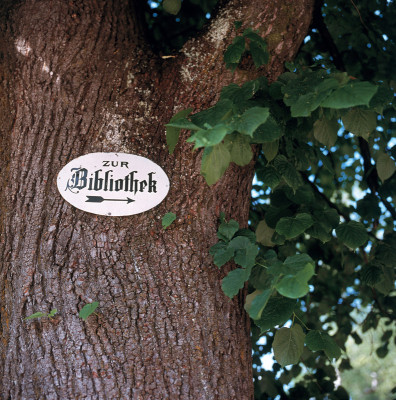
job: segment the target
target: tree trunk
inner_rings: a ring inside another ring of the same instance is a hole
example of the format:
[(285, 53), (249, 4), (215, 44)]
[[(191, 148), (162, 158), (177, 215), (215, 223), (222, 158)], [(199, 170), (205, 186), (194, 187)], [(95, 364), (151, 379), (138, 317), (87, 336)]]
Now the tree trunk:
[[(204, 34), (188, 42), (177, 57), (163, 60), (151, 52), (145, 40), (139, 1), (63, 0), (2, 1), (0, 33), (1, 227), (0, 302), (0, 397), (7, 399), (249, 399), (253, 398), (249, 320), (243, 309), (243, 296), (231, 301), (222, 293), (220, 282), (226, 271), (214, 266), (207, 250), (216, 242), (216, 228), (220, 210), (247, 226), (253, 165), (242, 168), (233, 166), (216, 186), (208, 187), (200, 175), (200, 153), (182, 140), (170, 156), (166, 146), (164, 125), (177, 110), (191, 107), (196, 111), (214, 104), (223, 85), (252, 77), (251, 68), (232, 76), (222, 64), (222, 53), (234, 36), (233, 21), (241, 20), (267, 37), (271, 51), (270, 65), (261, 71), (274, 80), (282, 70), (283, 62), (293, 58), (309, 26), (313, 1), (233, 1), (227, 2)], [(78, 210), (63, 200), (56, 188), (57, 173), (70, 160), (90, 152), (125, 152), (147, 157), (162, 167), (170, 178), (171, 188), (166, 199), (157, 207), (139, 215), (124, 217), (99, 216)], [(80, 309), (92, 300), (100, 303), (97, 313), (84, 321), (77, 315)], [(60, 312), (53, 318), (23, 320), (36, 311), (49, 312), (54, 307)], [(166, 231), (161, 228), (161, 217), (167, 212), (174, 212), (178, 218)]]

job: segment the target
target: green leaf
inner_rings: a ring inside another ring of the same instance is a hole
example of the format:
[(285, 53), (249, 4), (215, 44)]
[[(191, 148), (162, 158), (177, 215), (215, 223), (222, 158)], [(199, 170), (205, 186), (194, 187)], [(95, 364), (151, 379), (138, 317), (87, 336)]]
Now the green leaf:
[(253, 153), (251, 149), (249, 138), (243, 135), (237, 134), (232, 134), (234, 135), (229, 135), (225, 138), (224, 143), (228, 149), (230, 153), (231, 157), (231, 161), (240, 166), (244, 166), (250, 163), (253, 157)]
[(256, 229), (256, 235), (257, 241), (265, 246), (269, 247), (273, 247), (275, 245), (271, 240), (272, 237), (275, 231), (274, 229), (270, 228), (267, 224), (265, 220), (261, 220), (263, 221), (260, 221)]
[(79, 312), (79, 317), (83, 319), (84, 321), (93, 313), (94, 313), (99, 304), (99, 302), (94, 302), (86, 304)]
[(394, 290), (395, 275), (394, 268), (390, 268), (385, 266), (382, 266), (382, 270), (383, 274), (382, 278), (378, 283), (374, 284), (374, 288), (384, 295), (387, 296), (390, 292)]
[(250, 270), (238, 268), (229, 272), (227, 276), (222, 280), (222, 290), (229, 298), (233, 298), (239, 291), (243, 287), (245, 283), (248, 279), (250, 274)]
[(205, 128), (209, 125), (212, 127), (222, 123), (231, 118), (233, 111), (233, 104), (231, 100), (227, 99), (220, 99), (216, 105), (210, 108), (195, 114), (190, 117), (193, 123), (201, 128)]
[(218, 145), (205, 149), (203, 157), (202, 156), (201, 172), (209, 186), (215, 183), (221, 178), (228, 167), (231, 160), (231, 156), (227, 148), (223, 143), (219, 143)]
[(275, 230), (277, 222), (283, 217), (290, 217), (293, 215), (292, 211), (288, 208), (279, 208), (272, 206), (270, 206), (267, 210), (265, 214), (265, 219), (269, 227), (274, 228)]
[(324, 117), (314, 122), (314, 135), (315, 139), (326, 146), (326, 147), (331, 148), (335, 143), (337, 139), (337, 133), (339, 129), (339, 125), (336, 119), (329, 120)]
[(208, 129), (201, 129), (196, 132), (187, 139), (187, 142), (195, 144), (194, 149), (202, 147), (206, 147), (213, 146), (220, 143), (224, 138), (229, 131), (227, 127), (223, 123)]
[(341, 350), (331, 337), (325, 332), (317, 330), (310, 330), (305, 338), (305, 342), (309, 349), (313, 351), (319, 351), (323, 350), (328, 358), (331, 360), (339, 358), (341, 354)]
[(299, 272), (305, 268), (307, 264), (313, 264), (314, 262), (311, 257), (307, 254), (306, 253), (302, 253), (287, 257), (283, 264), (282, 271), (285, 274), (291, 274), (293, 275)]
[(286, 323), (290, 318), (297, 304), (296, 300), (284, 297), (278, 296), (272, 296), (268, 301), (264, 312), (259, 319), (255, 320), (255, 324), (261, 329), (261, 334), (268, 330), (273, 328), (278, 325), (282, 325)]
[(267, 64), (269, 59), (269, 54), (267, 51), (267, 45), (264, 39), (260, 35), (255, 32), (251, 30), (246, 30), (243, 35), (247, 38), (250, 39), (249, 48), (254, 63), (257, 68), (264, 64)]
[(32, 314), (29, 316), (25, 318), (25, 320), (29, 320), (39, 318), (46, 317), (47, 315), (47, 313), (41, 312), (37, 312), (33, 314)]
[(296, 299), (305, 296), (309, 291), (309, 287), (308, 282), (310, 278), (314, 275), (314, 268), (312, 264), (306, 264), (305, 267), (294, 275), (285, 275), (275, 286), (279, 293), (284, 296), (289, 298)]
[(274, 276), (267, 271), (267, 268), (264, 267), (264, 261), (260, 258), (259, 257), (258, 263), (260, 263), (260, 265), (256, 264), (254, 268), (253, 266), (252, 272), (249, 278), (249, 284), (251, 284), (255, 289), (262, 290), (266, 290), (272, 287), (273, 286)]
[(356, 135), (364, 138), (367, 140), (370, 134), (376, 129), (377, 123), (377, 114), (373, 111), (356, 108), (351, 110), (347, 114), (342, 117), (342, 121), (345, 127), (345, 129)]
[(299, 361), (303, 351), (305, 335), (300, 325), (296, 324), (289, 328), (282, 328), (277, 331), (274, 338), (273, 344), (274, 356), (277, 362), (283, 367), (292, 364), (297, 364)]
[(257, 290), (247, 296), (245, 305), (245, 309), (248, 313), (251, 318), (255, 320), (260, 318), (265, 307), (274, 289), (271, 288), (266, 290), (261, 291)]
[(289, 186), (294, 190), (295, 190), (304, 183), (299, 173), (296, 169), (294, 165), (293, 165), (287, 160), (285, 156), (279, 155), (274, 159), (273, 164), (276, 170), (282, 177)]
[(271, 240), (275, 245), (282, 246), (284, 245), (286, 240), (285, 236), (281, 235), (276, 232), (275, 232)]
[(375, 219), (380, 217), (382, 213), (381, 209), (379, 205), (379, 200), (377, 196), (372, 194), (367, 194), (364, 198), (358, 201), (357, 202), (356, 210), (360, 216), (364, 219), (368, 220)]
[(284, 190), (287, 197), (289, 199), (294, 203), (297, 204), (306, 205), (315, 203), (315, 199), (311, 186), (307, 184), (306, 184), (302, 186), (300, 186), (294, 193), (291, 188), (287, 187)]
[(392, 101), (394, 97), (394, 92), (385, 84), (379, 85), (376, 93), (373, 97), (370, 102), (369, 107), (377, 112), (382, 114), (385, 107), (389, 105)]
[(328, 96), (321, 104), (324, 107), (339, 109), (352, 107), (360, 105), (364, 105), (368, 106), (371, 99), (377, 91), (377, 87), (367, 82), (362, 82), (354, 81), (348, 83), (344, 86), (337, 89)]
[(179, 12), (181, 8), (181, 0), (163, 0), (162, 5), (164, 10), (169, 13), (173, 15), (177, 15)]
[(274, 188), (279, 184), (281, 180), (280, 176), (272, 165), (269, 165), (259, 171), (259, 178), (264, 184), (272, 188)]
[(268, 162), (270, 162), (278, 155), (279, 147), (279, 140), (273, 140), (275, 141), (263, 144), (262, 149), (266, 159), (267, 159)]
[(307, 94), (300, 96), (296, 101), (291, 104), (291, 115), (294, 117), (307, 117), (311, 115), (311, 112), (318, 108), (322, 102), (322, 101), (326, 99), (330, 91), (324, 91), (320, 92), (311, 92)]
[(245, 268), (251, 268), (255, 263), (256, 257), (259, 250), (256, 244), (252, 244), (248, 237), (244, 236), (236, 236), (230, 241), (229, 246), (235, 250), (234, 261), (239, 265)]
[(368, 235), (366, 229), (362, 223), (355, 221), (349, 221), (349, 222), (341, 224), (335, 229), (337, 236), (341, 242), (352, 249), (354, 249), (364, 245), (368, 239)]
[(47, 317), (51, 318), (55, 316), (56, 313), (57, 315), (58, 310), (55, 308), (51, 310), (50, 313), (48, 313)]
[(286, 237), (286, 239), (290, 239), (296, 237), (306, 231), (309, 227), (313, 225), (314, 221), (310, 215), (305, 213), (301, 213), (293, 217), (285, 217), (280, 219), (276, 225), (275, 230), (280, 234)]
[(264, 41), (264, 45), (254, 41), (251, 41), (250, 46), (249, 44), (249, 49), (251, 53), (253, 61), (256, 67), (257, 68), (258, 68), (263, 65), (268, 63), (269, 59), (269, 54), (266, 47), (265, 43)]
[(242, 56), (245, 50), (245, 40), (242, 36), (238, 36), (236, 37), (235, 37), (232, 44), (228, 46), (224, 54), (224, 60), (226, 64), (227, 68), (235, 68), (238, 63), (239, 63)]
[(315, 221), (314, 225), (309, 228), (306, 232), (308, 234), (312, 237), (321, 240), (322, 243), (325, 243), (331, 240), (331, 235), (327, 229), (320, 223)]
[(236, 30), (240, 29), (242, 25), (242, 21), (235, 21), (234, 24), (234, 26)]
[(395, 268), (396, 266), (395, 252), (396, 244), (396, 233), (392, 232), (385, 235), (383, 241), (378, 243), (375, 249), (375, 259), (386, 266)]
[(169, 212), (170, 213), (166, 213), (162, 218), (162, 225), (163, 229), (165, 229), (171, 225), (175, 220), (176, 218), (176, 214)]
[[(281, 127), (271, 115), (270, 115), (266, 121), (266, 122), (262, 124), (254, 131), (253, 136), (252, 142), (260, 144), (261, 143), (265, 143), (265, 147), (269, 145), (276, 140), (283, 136), (283, 131)], [(273, 159), (269, 160), (267, 161), (271, 161)]]
[(315, 71), (306, 70), (302, 74), (290, 73), (286, 73), (281, 76), (280, 80), (286, 83), (282, 88), (283, 95), (283, 100), (285, 104), (291, 107), (291, 113), (293, 117), (304, 116), (308, 116), (324, 101), (334, 88), (338, 87), (339, 85), (338, 81), (333, 78), (329, 78), (327, 73), (323, 70)]
[(192, 122), (185, 118), (180, 118), (176, 120), (175, 119), (172, 123), (172, 119), (167, 125), (166, 123), (166, 127), (177, 128), (180, 130), (180, 129), (191, 130), (197, 130), (201, 129), (200, 127)]
[(219, 227), (218, 230), (217, 236), (222, 240), (226, 241), (230, 241), (234, 235), (239, 229), (239, 223), (232, 219), (228, 222), (222, 222)]
[(252, 244), (255, 244), (256, 242), (256, 236), (254, 232), (249, 229), (244, 228), (237, 231), (236, 236), (242, 236), (247, 237)]
[(244, 84), (240, 87), (239, 85), (235, 84), (231, 84), (223, 88), (221, 92), (221, 100), (228, 99), (242, 112), (247, 108), (245, 107), (249, 107), (252, 105), (247, 101), (252, 98), (262, 85), (262, 78), (257, 80), (249, 81)]
[(255, 130), (266, 121), (269, 116), (269, 109), (264, 107), (252, 107), (247, 110), (234, 122), (233, 126), (234, 130), (235, 130), (245, 135), (252, 137)]
[[(180, 128), (175, 127), (166, 125), (166, 139), (170, 155), (171, 154), (173, 154), (174, 150), (179, 138), (180, 132)], [(182, 110), (177, 113), (170, 119), (170, 123), (174, 122), (180, 119), (184, 119), (191, 113), (192, 109), (193, 108), (189, 108), (185, 110)]]
[(221, 267), (226, 263), (231, 260), (231, 259), (234, 255), (235, 251), (236, 250), (228, 246), (228, 243), (220, 242), (219, 242), (210, 248), (209, 252), (213, 257), (214, 264), (219, 267)]
[(376, 284), (380, 282), (383, 276), (383, 272), (381, 268), (378, 266), (370, 263), (365, 265), (362, 269), (361, 274), (360, 273), (362, 282), (370, 286), (374, 286)]
[(319, 212), (320, 211), (316, 211), (315, 210), (314, 215), (322, 224), (328, 228), (328, 230), (336, 228), (339, 225), (340, 217), (337, 211), (333, 208), (328, 208)]
[(330, 172), (331, 175), (335, 175), (333, 174), (335, 173), (331, 162), (328, 157), (327, 157), (319, 150), (315, 153), (318, 155), (319, 159), (323, 164), (323, 166), (326, 170)]
[(380, 178), (382, 182), (383, 182), (388, 179), (393, 175), (396, 170), (396, 168), (395, 161), (386, 153), (381, 153), (378, 157), (376, 161), (376, 166), (379, 178)]

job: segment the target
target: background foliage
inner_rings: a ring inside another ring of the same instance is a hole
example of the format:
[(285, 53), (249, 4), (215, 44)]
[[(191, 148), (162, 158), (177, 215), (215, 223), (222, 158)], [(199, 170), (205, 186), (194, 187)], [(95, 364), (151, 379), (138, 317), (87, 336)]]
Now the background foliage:
[[(396, 300), (394, 280), (396, 237), (395, 229), (396, 213), (396, 156), (394, 90), (396, 85), (394, 72), (396, 28), (394, 23), (396, 12), (393, 2), (388, 0), (341, 1), (331, 0), (326, 2), (318, 1), (311, 29), (294, 63), (286, 66), (286, 73), (270, 86), (264, 78), (239, 86), (233, 85), (224, 88), (219, 102), (214, 108), (189, 116), (191, 109), (175, 116), (168, 126), (167, 139), (172, 152), (176, 145), (180, 129), (191, 130), (190, 141), (198, 148), (204, 148), (202, 171), (209, 185), (220, 179), (230, 162), (245, 166), (252, 158), (251, 143), (259, 144), (261, 149), (257, 160), (249, 230), (239, 228), (238, 223), (222, 215), (218, 233), (219, 241), (211, 250), (216, 265), (221, 266), (233, 258), (238, 267), (223, 279), (222, 287), (227, 296), (233, 297), (249, 279), (249, 294), (245, 307), (254, 322), (252, 332), (256, 399), (348, 399), (350, 395), (370, 399), (391, 399), (396, 382), (394, 377), (378, 364), (392, 361), (391, 348), (394, 352)], [(215, 2), (184, 0), (180, 12), (174, 16), (167, 3), (149, 2), (147, 17), (154, 46), (166, 53), (179, 48), (188, 37), (203, 26)], [(242, 58), (251, 56), (256, 66), (267, 63), (266, 45), (254, 31), (244, 29), (242, 21), (235, 26), (235, 38), (225, 55), (225, 63), (234, 70)], [(275, 362), (266, 368), (262, 364), (263, 357), (274, 352)], [(367, 356), (364, 368), (359, 355), (365, 352)]]

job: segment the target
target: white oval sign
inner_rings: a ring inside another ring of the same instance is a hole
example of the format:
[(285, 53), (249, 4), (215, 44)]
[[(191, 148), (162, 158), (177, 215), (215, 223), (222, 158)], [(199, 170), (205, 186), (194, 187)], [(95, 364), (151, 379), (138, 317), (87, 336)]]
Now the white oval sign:
[(58, 189), (63, 198), (77, 208), (95, 214), (113, 216), (124, 216), (136, 214), (149, 210), (159, 204), (166, 196), (169, 190), (169, 180), (163, 169), (147, 158), (135, 155), (122, 153), (92, 153), (76, 158), (70, 162), (59, 172), (57, 182)]

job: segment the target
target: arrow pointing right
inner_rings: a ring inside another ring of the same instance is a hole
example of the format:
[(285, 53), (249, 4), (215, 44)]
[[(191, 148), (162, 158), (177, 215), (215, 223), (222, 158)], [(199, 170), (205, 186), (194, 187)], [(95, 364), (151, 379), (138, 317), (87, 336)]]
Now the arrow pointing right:
[(126, 204), (136, 201), (127, 197), (126, 199), (106, 199), (100, 196), (87, 196), (87, 198), (86, 202), (102, 203), (104, 201), (125, 201), (128, 203)]

